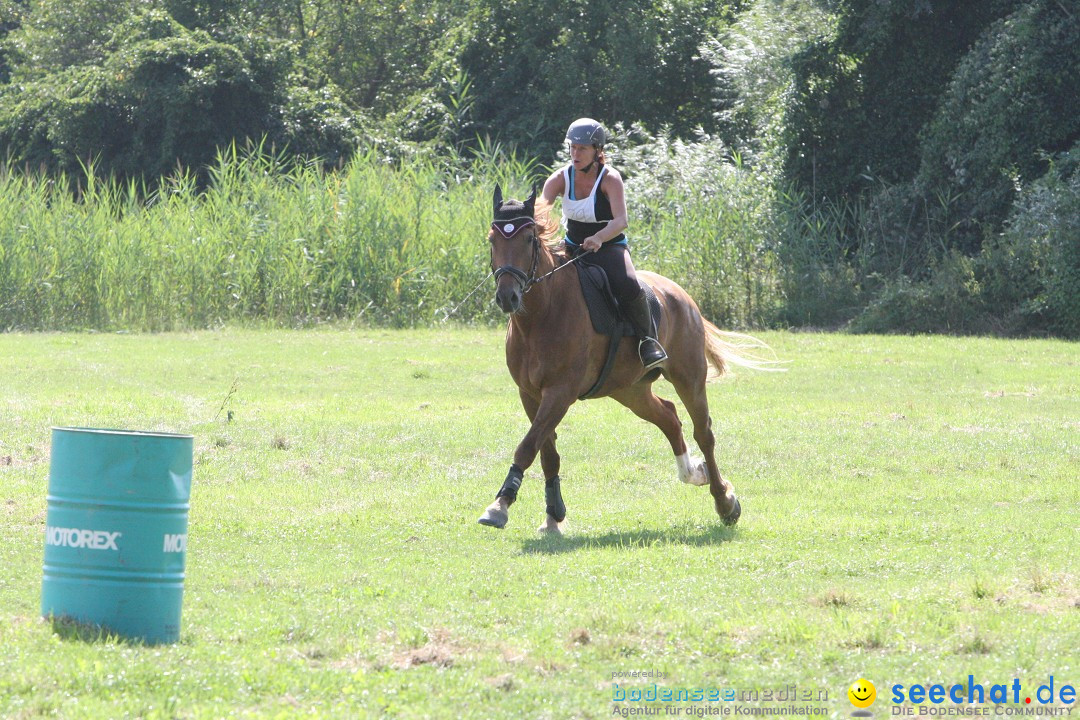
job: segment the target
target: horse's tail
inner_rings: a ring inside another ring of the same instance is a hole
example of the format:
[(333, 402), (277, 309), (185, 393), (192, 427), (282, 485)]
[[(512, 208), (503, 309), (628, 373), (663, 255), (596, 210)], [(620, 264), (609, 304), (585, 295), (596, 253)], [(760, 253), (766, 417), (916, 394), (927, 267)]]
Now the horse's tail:
[[(761, 371), (784, 372), (785, 368), (777, 367), (780, 363), (775, 357), (771, 347), (759, 339), (745, 334), (722, 331), (706, 319), (702, 318), (705, 332), (705, 355), (710, 367), (708, 379), (718, 378), (729, 371), (729, 366), (738, 366)], [(756, 352), (764, 350), (773, 355), (772, 359), (760, 357)]]

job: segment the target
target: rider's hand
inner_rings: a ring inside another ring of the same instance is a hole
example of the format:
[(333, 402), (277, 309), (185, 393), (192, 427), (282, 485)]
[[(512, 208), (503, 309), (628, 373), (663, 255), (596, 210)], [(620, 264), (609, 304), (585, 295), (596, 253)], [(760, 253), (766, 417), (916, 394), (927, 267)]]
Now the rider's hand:
[(594, 236), (587, 237), (582, 243), (582, 248), (587, 252), (594, 252), (600, 249), (602, 242)]

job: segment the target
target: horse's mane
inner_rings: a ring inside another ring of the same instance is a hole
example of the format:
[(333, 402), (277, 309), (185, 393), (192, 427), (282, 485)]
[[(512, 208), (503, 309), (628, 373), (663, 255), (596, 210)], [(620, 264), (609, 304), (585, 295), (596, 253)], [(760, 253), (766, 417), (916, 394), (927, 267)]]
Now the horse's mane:
[(542, 196), (536, 199), (534, 218), (538, 231), (538, 237), (548, 250), (554, 254), (562, 255), (563, 246), (560, 223), (552, 217), (552, 206)]

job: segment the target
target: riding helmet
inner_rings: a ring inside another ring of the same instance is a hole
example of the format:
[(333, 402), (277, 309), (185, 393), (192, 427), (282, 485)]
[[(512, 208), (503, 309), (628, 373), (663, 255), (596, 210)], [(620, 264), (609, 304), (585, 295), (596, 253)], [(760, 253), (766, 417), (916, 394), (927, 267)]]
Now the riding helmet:
[(609, 136), (603, 125), (597, 121), (590, 118), (580, 118), (572, 123), (569, 127), (566, 134), (566, 140), (571, 143), (585, 145), (592, 145), (603, 148)]

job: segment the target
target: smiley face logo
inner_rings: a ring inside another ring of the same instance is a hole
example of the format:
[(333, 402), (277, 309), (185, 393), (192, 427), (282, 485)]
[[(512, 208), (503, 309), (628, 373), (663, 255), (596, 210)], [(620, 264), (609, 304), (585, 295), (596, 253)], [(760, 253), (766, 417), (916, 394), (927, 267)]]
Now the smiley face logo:
[(864, 709), (873, 704), (876, 698), (876, 689), (874, 685), (866, 679), (860, 678), (848, 688), (848, 696), (850, 701), (855, 707)]

